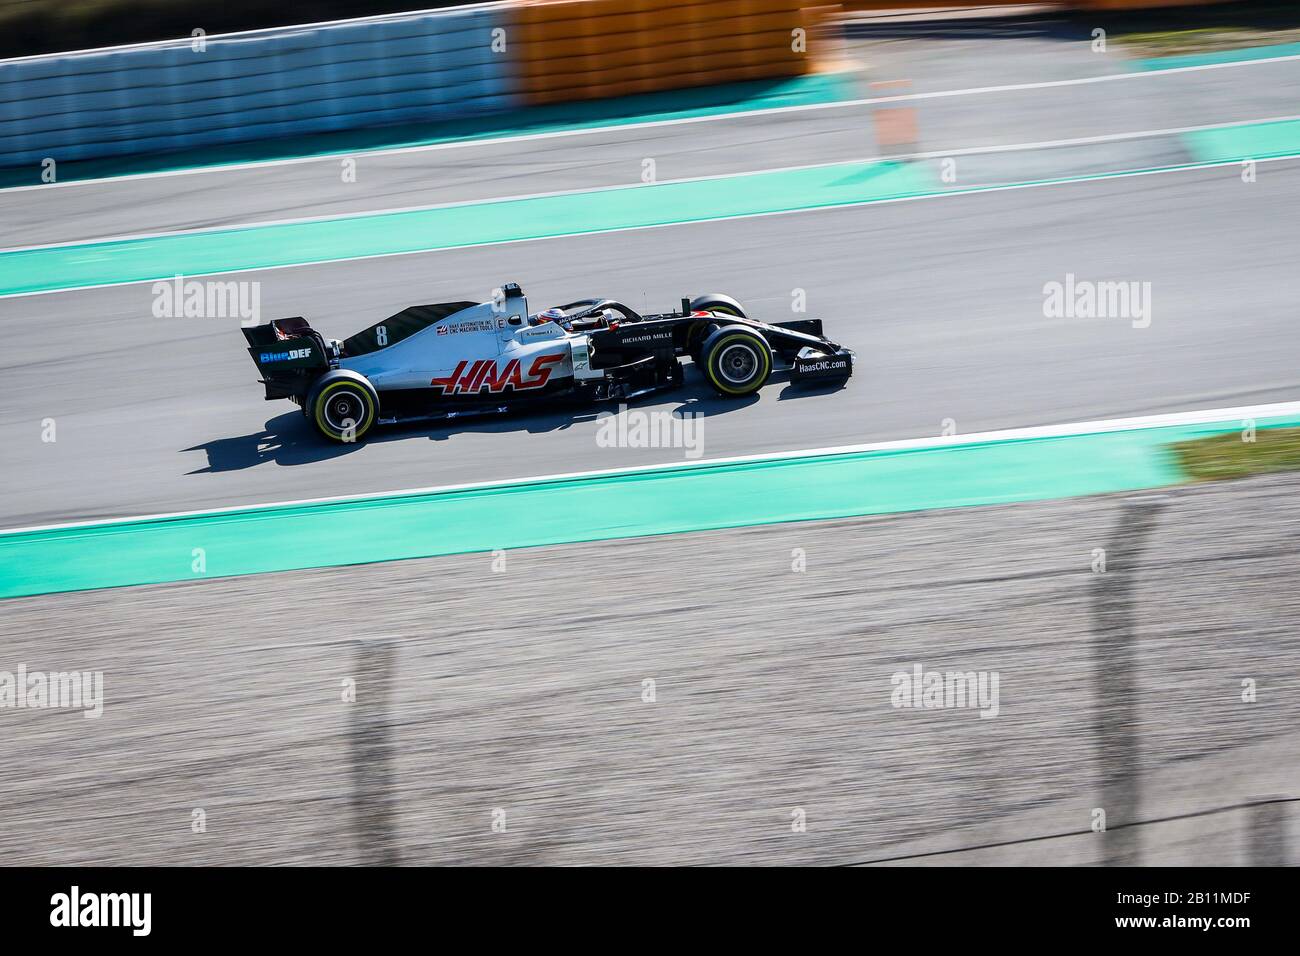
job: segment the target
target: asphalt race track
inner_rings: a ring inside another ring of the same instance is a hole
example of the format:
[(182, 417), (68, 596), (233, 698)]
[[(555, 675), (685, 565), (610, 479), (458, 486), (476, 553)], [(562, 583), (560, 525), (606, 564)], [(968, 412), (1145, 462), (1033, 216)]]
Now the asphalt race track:
[[(715, 457), (939, 434), (947, 418), (959, 432), (1289, 400), (1300, 382), (1294, 328), (1293, 254), (1289, 246), (1300, 201), (1300, 160), (1261, 164), (1257, 182), (1243, 183), (1235, 166), (591, 236), (256, 272), (234, 277), (261, 281), (263, 317), (305, 315), (326, 334), (343, 337), (411, 303), (482, 297), (505, 281), (520, 281), (535, 307), (602, 293), (651, 311), (673, 307), (682, 295), (730, 291), (760, 317), (790, 317), (793, 289), (806, 289), (808, 314), (826, 319), (829, 333), (859, 352), (858, 372), (841, 392), (805, 394), (775, 383), (750, 403), (721, 401), (691, 375), (689, 391), (653, 399), (643, 408), (704, 412), (704, 456)], [(388, 490), (659, 462), (682, 452), (597, 447), (595, 411), (563, 412), (444, 426), (383, 429), (359, 447), (321, 444), (290, 402), (265, 403), (235, 320), (153, 318), (150, 284), (0, 299), (10, 391), (0, 435), (7, 458), (0, 521), (9, 526)], [(1152, 313), (1146, 329), (1123, 319), (1045, 319), (1042, 286), (1071, 274), (1092, 280), (1131, 279), (1151, 282)], [(38, 440), (46, 418), (57, 421), (57, 442)]]

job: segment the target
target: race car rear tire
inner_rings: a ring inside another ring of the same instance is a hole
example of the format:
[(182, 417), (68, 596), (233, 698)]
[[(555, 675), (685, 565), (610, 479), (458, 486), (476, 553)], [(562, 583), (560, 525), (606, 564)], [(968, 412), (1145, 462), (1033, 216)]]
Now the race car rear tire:
[(748, 318), (741, 304), (735, 299), (725, 295), (716, 293), (712, 293), (696, 297), (690, 304), (692, 311), (710, 311), (742, 318)]
[(361, 440), (378, 418), (379, 404), (378, 393), (364, 376), (350, 370), (335, 369), (320, 377), (311, 388), (304, 404), (304, 412), (320, 434), (331, 441), (349, 443)]
[(705, 376), (719, 394), (729, 397), (741, 397), (758, 391), (770, 378), (773, 367), (773, 355), (770, 346), (760, 334), (746, 326), (732, 325), (719, 328), (706, 339), (701, 349)]

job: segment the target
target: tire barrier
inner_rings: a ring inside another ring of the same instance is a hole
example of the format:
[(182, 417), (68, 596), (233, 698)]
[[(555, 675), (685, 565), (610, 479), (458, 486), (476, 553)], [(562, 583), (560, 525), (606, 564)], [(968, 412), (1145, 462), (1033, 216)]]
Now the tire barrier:
[(487, 4), (424, 13), (166, 42), (0, 62), (0, 166), (24, 165), (52, 157), (58, 161), (143, 154), (399, 123), (444, 120), (499, 111), (517, 106), (507, 54), (502, 49), (508, 4)]
[(512, 8), (520, 50), (516, 62), (519, 89), (527, 102), (532, 104), (613, 97), (704, 85), (798, 75), (810, 71), (809, 41), (817, 18), (805, 12), (803, 0), (559, 0), (521, 0)]

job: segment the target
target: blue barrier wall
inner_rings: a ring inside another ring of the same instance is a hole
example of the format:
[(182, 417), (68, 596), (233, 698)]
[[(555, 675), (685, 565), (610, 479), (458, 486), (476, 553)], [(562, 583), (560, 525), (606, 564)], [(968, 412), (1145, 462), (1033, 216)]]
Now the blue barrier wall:
[(0, 167), (38, 163), (47, 156), (59, 161), (139, 154), (398, 123), (441, 120), (504, 110), (520, 104), (511, 79), (510, 52), (492, 52), (493, 29), (506, 26), (509, 4), (486, 5), (206, 39), (206, 50), (195, 51), (191, 40), (0, 62)]

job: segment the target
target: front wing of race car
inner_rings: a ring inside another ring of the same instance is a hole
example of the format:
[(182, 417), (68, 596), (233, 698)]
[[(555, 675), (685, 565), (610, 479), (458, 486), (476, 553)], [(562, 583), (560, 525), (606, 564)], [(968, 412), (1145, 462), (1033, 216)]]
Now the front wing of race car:
[(852, 376), (854, 353), (841, 347), (828, 354), (811, 347), (805, 346), (796, 353), (790, 367), (791, 380), (795, 382), (821, 382), (845, 379)]

